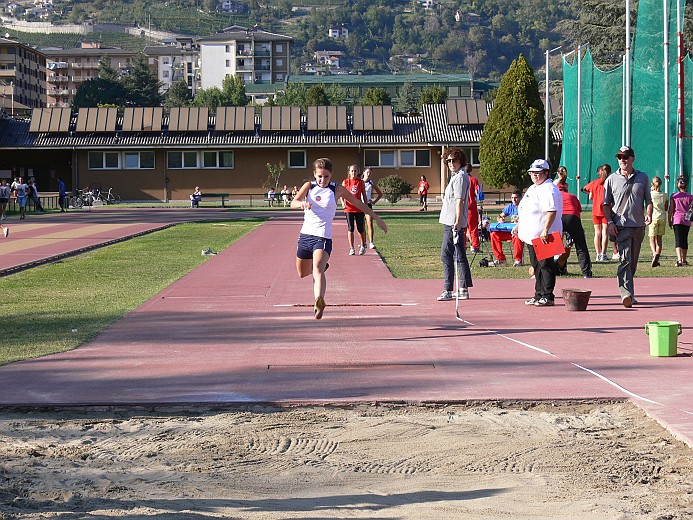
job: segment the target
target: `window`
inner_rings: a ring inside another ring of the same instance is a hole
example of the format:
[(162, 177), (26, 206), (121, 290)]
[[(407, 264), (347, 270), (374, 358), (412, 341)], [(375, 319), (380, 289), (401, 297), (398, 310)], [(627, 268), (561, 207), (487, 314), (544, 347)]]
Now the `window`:
[(154, 152), (143, 151), (141, 152), (124, 152), (124, 169), (155, 169), (155, 160)]
[(229, 45), (225, 45), (225, 51), (226, 53), (230, 53), (231, 51), (231, 46)]
[(366, 150), (364, 153), (364, 167), (430, 167), (431, 163), (430, 151), (426, 149), (421, 149), (413, 150)]
[(430, 156), (430, 150), (400, 150), (400, 165), (406, 167), (428, 167), (431, 165)]
[(167, 167), (171, 169), (196, 168), (198, 167), (197, 156), (197, 152), (186, 152), (172, 151), (167, 153)]
[(228, 68), (230, 67), (230, 60), (225, 60), (225, 67)]
[(164, 70), (162, 76), (164, 78), (168, 78), (169, 76), (169, 72), (168, 70)]
[(480, 166), (479, 157), (479, 147), (467, 147), (462, 149), (464, 150), (466, 156), (469, 163), (475, 166)]
[(89, 152), (88, 157), (88, 169), (117, 169), (120, 167), (119, 154), (118, 152)]
[(205, 168), (234, 168), (234, 157), (232, 151), (206, 151), (202, 153), (202, 160), (203, 158), (202, 167)]
[(283, 44), (276, 44), (276, 46), (275, 48), (277, 53), (279, 53), (283, 52)]
[(283, 59), (276, 59), (275, 64), (276, 67), (282, 67), (283, 65)]
[(306, 159), (306, 150), (288, 150), (288, 168), (307, 168)]
[(395, 167), (395, 150), (366, 150), (364, 157), (364, 167)]

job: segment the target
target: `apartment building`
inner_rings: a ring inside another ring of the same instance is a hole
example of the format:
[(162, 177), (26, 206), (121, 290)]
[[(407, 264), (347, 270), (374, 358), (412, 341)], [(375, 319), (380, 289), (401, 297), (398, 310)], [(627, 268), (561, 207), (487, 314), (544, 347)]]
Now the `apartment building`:
[(143, 51), (151, 68), (155, 71), (158, 79), (161, 84), (161, 93), (165, 94), (173, 84), (181, 80), (185, 81), (191, 96), (195, 95), (200, 87), (199, 45), (191, 38), (179, 38), (163, 40), (163, 45), (146, 46)]
[(107, 56), (110, 60), (112, 68), (125, 72), (136, 53), (117, 48), (102, 47), (100, 43), (89, 43), (83, 42), (81, 47), (68, 49), (56, 48), (46, 48), (41, 50), (46, 56), (46, 101), (44, 107), (70, 107), (79, 87), (87, 80), (97, 77), (99, 65), (102, 56)]
[(271, 33), (255, 27), (250, 29), (235, 25), (225, 29), (220, 33), (199, 39), (201, 83), (201, 88), (221, 87), (223, 79), (227, 76), (238, 76), (248, 85), (268, 85), (285, 82), (290, 72), (290, 48), (292, 37)]
[(45, 106), (46, 98), (46, 55), (13, 39), (5, 38), (0, 38), (0, 91), (2, 95), (2, 105), (6, 112), (13, 113), (37, 107)]

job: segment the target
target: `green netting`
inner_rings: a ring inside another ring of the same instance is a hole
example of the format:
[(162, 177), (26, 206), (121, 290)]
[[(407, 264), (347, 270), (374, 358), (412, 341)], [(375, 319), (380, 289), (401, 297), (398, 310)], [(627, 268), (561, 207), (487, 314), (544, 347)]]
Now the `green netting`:
[[(637, 32), (631, 55), (631, 145), (636, 152), (636, 167), (652, 176), (657, 175), (664, 179), (665, 160), (668, 160), (670, 177), (667, 188), (669, 192), (675, 191), (675, 180), (679, 171), (679, 154), (677, 134), (677, 79), (676, 0), (668, 0), (669, 66), (669, 123), (667, 132), (669, 137), (669, 155), (665, 159), (664, 98), (664, 24), (663, 1), (639, 0)], [(564, 87), (564, 131), (561, 161), (568, 169), (571, 191), (575, 192), (595, 177), (598, 165), (609, 163), (614, 171), (618, 167), (614, 152), (625, 142), (624, 122), (624, 65), (609, 71), (602, 71), (593, 63), (591, 54), (587, 51), (581, 60), (579, 86), (577, 60), (574, 53), (572, 64), (564, 56), (563, 65)], [(693, 63), (686, 57), (684, 80), (685, 99), (684, 108), (686, 134), (693, 134), (691, 126), (693, 95), (691, 74)], [(683, 139), (683, 173), (690, 177), (693, 152), (693, 139)], [(580, 179), (577, 180), (578, 92), (580, 96)], [(581, 200), (587, 203), (587, 197), (581, 194)]]

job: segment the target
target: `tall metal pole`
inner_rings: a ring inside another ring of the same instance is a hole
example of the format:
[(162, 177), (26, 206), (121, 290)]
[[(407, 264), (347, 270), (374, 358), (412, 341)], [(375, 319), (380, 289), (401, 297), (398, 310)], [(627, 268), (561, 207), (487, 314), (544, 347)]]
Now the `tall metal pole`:
[(550, 139), (550, 134), (549, 127), (551, 111), (549, 81), (550, 81), (549, 68), (549, 54), (562, 48), (560, 46), (553, 49), (544, 51), (546, 55), (545, 70), (545, 83), (546, 81), (545, 90), (545, 160), (549, 161)]
[(684, 176), (683, 161), (683, 138), (685, 134), (684, 95), (684, 71), (683, 48), (682, 19), (682, 14), (680, 6), (680, 0), (677, 0), (677, 51), (678, 97), (677, 101), (678, 105), (678, 144), (679, 172), (679, 176)]
[(589, 45), (589, 42), (579, 46), (577, 49), (578, 70), (577, 68), (577, 82), (578, 86), (577, 91), (577, 136), (576, 140), (577, 146), (576, 173), (577, 193), (580, 193), (581, 156), (581, 89), (581, 50)]
[(664, 73), (663, 77), (664, 81), (664, 179), (665, 193), (669, 193), (669, 140), (669, 98), (668, 94), (669, 88), (669, 48), (668, 7), (668, 0), (663, 0), (663, 31), (664, 39), (663, 43), (664, 51), (663, 69)]
[(631, 142), (631, 69), (631, 31), (630, 8), (630, 0), (626, 0), (626, 43), (625, 75), (625, 141), (623, 144), (630, 146)]

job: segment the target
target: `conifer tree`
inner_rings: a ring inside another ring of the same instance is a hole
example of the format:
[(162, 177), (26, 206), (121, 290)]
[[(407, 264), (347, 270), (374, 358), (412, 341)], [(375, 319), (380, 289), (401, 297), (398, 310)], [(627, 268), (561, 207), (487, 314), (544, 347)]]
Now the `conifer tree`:
[(147, 58), (141, 53), (134, 57), (130, 64), (129, 70), (129, 74), (123, 77), (121, 82), (127, 91), (127, 103), (131, 106), (139, 106), (148, 107), (161, 106), (162, 99), (163, 97), (160, 92), (160, 84), (154, 71), (149, 67)]
[(544, 108), (533, 71), (521, 53), (502, 77), (493, 108), (485, 125), (480, 143), (480, 173), (485, 183), (499, 188), (507, 186), (524, 187), (529, 186), (530, 180), (527, 174), (527, 169), (533, 160), (544, 157)]
[(183, 107), (190, 106), (191, 102), (191, 95), (185, 80), (179, 80), (172, 84), (172, 85), (168, 91), (163, 105), (168, 109), (175, 107)]
[(420, 97), (416, 90), (413, 86), (411, 82), (405, 82), (399, 90), (398, 95), (396, 108), (398, 112), (407, 113), (417, 112), (419, 107), (419, 101)]

